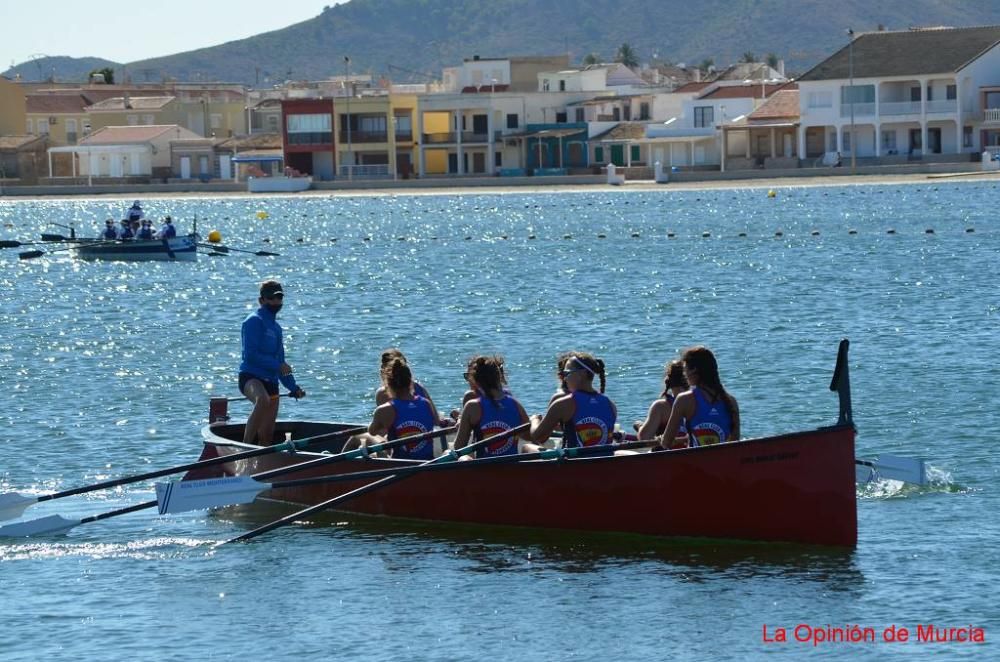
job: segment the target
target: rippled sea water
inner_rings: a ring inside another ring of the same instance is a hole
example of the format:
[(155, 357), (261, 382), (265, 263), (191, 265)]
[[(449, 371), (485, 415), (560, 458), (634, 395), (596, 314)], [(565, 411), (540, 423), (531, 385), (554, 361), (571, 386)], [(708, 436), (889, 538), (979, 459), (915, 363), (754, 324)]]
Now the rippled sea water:
[[(1000, 578), (996, 443), (1000, 373), (997, 369), (1000, 263), (994, 182), (794, 188), (691, 191), (606, 191), (500, 194), (145, 199), (147, 214), (171, 214), (181, 228), (218, 229), (229, 247), (281, 253), (280, 257), (201, 256), (196, 264), (85, 263), (52, 245), (40, 259), (17, 260), (17, 247), (0, 251), (0, 487), (34, 495), (194, 460), (211, 394), (236, 395), (240, 323), (256, 302), (256, 284), (270, 276), (285, 283), (285, 347), (308, 398), (282, 404), (284, 418), (365, 421), (371, 415), (379, 350), (399, 345), (443, 410), (458, 404), (465, 362), (472, 352), (502, 352), (513, 389), (530, 411), (541, 411), (553, 389), (553, 356), (570, 347), (602, 355), (609, 368), (608, 390), (625, 422), (641, 417), (660, 389), (662, 365), (682, 347), (701, 342), (716, 350), (727, 388), (740, 400), (745, 435), (757, 436), (830, 424), (836, 419), (836, 397), (827, 390), (839, 339), (849, 337), (859, 456), (888, 452), (928, 459), (935, 484), (922, 490), (884, 483), (859, 491), (859, 545), (853, 552), (766, 545), (589, 539), (525, 532), (404, 528), (331, 516), (273, 532), (252, 544), (213, 548), (214, 543), (289, 512), (274, 505), (162, 518), (143, 512), (80, 526), (61, 538), (0, 542), (1, 659), (284, 659), (467, 660), (746, 659), (772, 653), (784, 657), (997, 657), (1000, 616), (994, 593)], [(72, 222), (80, 235), (95, 235), (107, 216), (119, 217), (132, 199), (0, 201), (0, 238), (27, 241)], [(153, 498), (151, 483), (34, 505), (26, 519), (55, 513), (78, 519)], [(885, 643), (884, 627), (985, 627), (987, 643)], [(798, 643), (791, 633), (799, 625), (873, 627), (881, 635), (877, 643)], [(788, 628), (789, 643), (764, 642), (763, 628)], [(623, 508), (684, 507), (680, 504), (622, 504)]]

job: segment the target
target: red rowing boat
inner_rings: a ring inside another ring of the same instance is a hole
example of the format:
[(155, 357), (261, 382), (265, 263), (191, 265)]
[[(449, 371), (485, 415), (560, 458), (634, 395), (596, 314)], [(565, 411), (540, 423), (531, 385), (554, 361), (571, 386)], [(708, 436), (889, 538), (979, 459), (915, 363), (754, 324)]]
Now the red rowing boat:
[[(841, 418), (834, 426), (718, 445), (665, 452), (492, 463), (485, 460), (446, 463), (414, 471), (411, 476), (337, 505), (337, 510), (364, 515), (462, 524), (491, 525), (659, 536), (771, 541), (853, 547), (857, 541), (854, 437), (847, 372), (847, 342), (843, 340), (831, 389), (840, 392)], [(372, 482), (366, 472), (383, 469), (398, 470), (420, 465), (416, 461), (368, 458), (283, 473), (286, 481), (329, 476), (329, 481), (277, 488), (264, 492), (264, 498), (300, 505), (315, 505)], [(226, 476), (246, 476), (288, 467), (341, 450), (342, 440), (309, 446), (309, 452), (275, 453), (222, 464), (208, 472), (190, 472), (184, 480)], [(256, 447), (242, 443), (243, 425), (223, 423), (207, 426), (201, 460), (239, 453)], [(342, 423), (278, 422), (276, 436), (302, 439), (353, 427)]]

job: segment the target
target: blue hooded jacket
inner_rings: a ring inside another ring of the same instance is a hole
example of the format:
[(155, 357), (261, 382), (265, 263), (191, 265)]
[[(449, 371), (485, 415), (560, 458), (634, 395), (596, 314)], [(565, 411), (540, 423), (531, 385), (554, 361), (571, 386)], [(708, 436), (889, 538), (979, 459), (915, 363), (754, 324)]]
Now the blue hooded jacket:
[(242, 355), (239, 370), (271, 383), (281, 382), (289, 391), (294, 392), (299, 388), (292, 374), (280, 376), (280, 365), (285, 362), (282, 330), (276, 319), (275, 313), (265, 306), (261, 306), (258, 310), (247, 317), (242, 325), (241, 333)]

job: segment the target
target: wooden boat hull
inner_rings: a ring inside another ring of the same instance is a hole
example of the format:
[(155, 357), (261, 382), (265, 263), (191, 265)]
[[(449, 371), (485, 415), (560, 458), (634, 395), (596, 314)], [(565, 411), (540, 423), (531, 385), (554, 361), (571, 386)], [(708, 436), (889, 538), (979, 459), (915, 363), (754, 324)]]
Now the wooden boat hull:
[[(667, 536), (770, 541), (852, 547), (857, 543), (854, 445), (855, 429), (850, 424), (721, 445), (667, 452), (475, 466), (471, 463), (453, 463), (447, 469), (421, 472), (342, 504), (338, 510), (369, 515), (475, 524)], [(263, 493), (262, 497), (305, 506), (317, 504), (367, 483), (368, 479), (278, 489)], [(296, 464), (318, 455), (301, 451), (294, 455), (279, 453), (221, 465), (222, 475), (245, 475)], [(385, 459), (342, 461), (312, 470), (287, 473), (274, 481), (414, 465), (412, 461)], [(248, 450), (240, 441), (243, 425), (223, 424), (206, 427), (203, 459)], [(282, 422), (278, 424), (278, 438), (291, 431), (293, 438), (303, 438), (349, 426), (338, 424)], [(205, 478), (212, 474), (191, 474), (188, 479)]]
[(136, 240), (107, 242), (97, 241), (79, 245), (73, 253), (81, 259), (91, 261), (196, 261), (197, 257), (196, 238), (188, 236), (180, 236), (166, 240)]

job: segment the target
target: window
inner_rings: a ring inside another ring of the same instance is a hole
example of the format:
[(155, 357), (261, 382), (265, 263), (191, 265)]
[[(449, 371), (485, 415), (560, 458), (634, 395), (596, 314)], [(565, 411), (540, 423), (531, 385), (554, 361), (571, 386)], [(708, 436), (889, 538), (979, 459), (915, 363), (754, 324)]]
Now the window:
[(832, 108), (833, 103), (831, 91), (817, 91), (813, 92), (809, 92), (807, 98), (807, 104), (808, 108)]
[(620, 116), (620, 108), (616, 106), (612, 108), (612, 117), (613, 121), (620, 121), (621, 117)]
[[(155, 116), (151, 114), (147, 114), (142, 116), (142, 124), (147, 125), (155, 125)], [(213, 122), (212, 128), (218, 128)], [(217, 116), (213, 115), (213, 119)]]
[(875, 85), (857, 85), (853, 86), (841, 86), (841, 104), (862, 103), (869, 103), (873, 104), (875, 101)]
[(963, 126), (963, 148), (969, 148), (973, 147), (973, 126)]
[(599, 163), (604, 161), (604, 148), (601, 146), (595, 146), (594, 153), (595, 158), (595, 162)]
[(139, 122), (139, 118), (138, 115), (127, 115), (127, 124), (130, 126), (137, 126)]
[(514, 129), (518, 128), (519, 123), (518, 119), (518, 115), (515, 113), (508, 113), (506, 116), (506, 128), (510, 129)]
[(550, 90), (550, 81), (547, 79), (543, 79), (542, 84), (542, 91), (546, 92)]
[(894, 152), (897, 148), (897, 140), (896, 131), (892, 130), (882, 130), (882, 136), (881, 147), (887, 153)]
[(68, 119), (65, 121), (66, 133), (66, 142), (69, 144), (75, 144), (78, 138), (77, 129), (78, 124), (76, 119)]
[(910, 100), (913, 102), (917, 102), (921, 101), (921, 87), (910, 87)]
[(831, 132), (828, 134), (829, 138), (829, 145), (828, 152), (834, 152), (838, 151), (837, 142), (837, 137), (836, 132)]
[(933, 90), (934, 88), (932, 86), (928, 85), (927, 90), (927, 100), (932, 102), (933, 98)]
[(92, 128), (90, 120), (83, 120), (82, 127), (83, 133), (85, 136), (90, 134)]
[(641, 121), (650, 119), (650, 104), (647, 102), (641, 102), (640, 105), (640, 115), (639, 120)]
[(565, 92), (566, 90), (566, 81), (562, 79), (559, 82), (559, 91)]
[(712, 106), (694, 107), (694, 126), (697, 128), (714, 127), (714, 109)]
[(560, 112), (556, 112), (556, 123), (567, 123), (567, 114), (565, 110)]
[(631, 145), (631, 161), (639, 161), (641, 158), (641, 149), (639, 145)]
[(269, 132), (276, 133), (279, 131), (279, 117), (275, 115), (271, 115), (267, 117), (267, 123)]
[(310, 115), (300, 114), (287, 115), (288, 144), (332, 144), (331, 116), (327, 114), (314, 114)]
[(946, 86), (946, 100), (957, 100), (957, 85), (952, 84)]
[(49, 135), (49, 123), (47, 119), (39, 118), (37, 121), (37, 129), (39, 135)]
[(851, 132), (845, 131), (843, 135), (843, 146), (845, 151), (851, 151)]
[(585, 121), (585, 112), (583, 108), (576, 108), (575, 111), (575, 121), (579, 123)]
[(29, 118), (29, 119), (26, 120), (26, 133), (30, 135), (34, 135), (33, 124), (33, 120)]
[[(222, 114), (211, 113), (210, 116), (210, 125), (211, 129), (220, 129), (222, 126)], [(152, 116), (149, 116), (150, 120), (152, 120)]]
[(412, 137), (412, 118), (410, 114), (403, 115), (394, 115), (395, 123), (395, 132), (397, 137), (404, 136), (408, 136)]
[(502, 167), (503, 160), (502, 159), (502, 152), (496, 150), (494, 157), (494, 164), (496, 168)]

